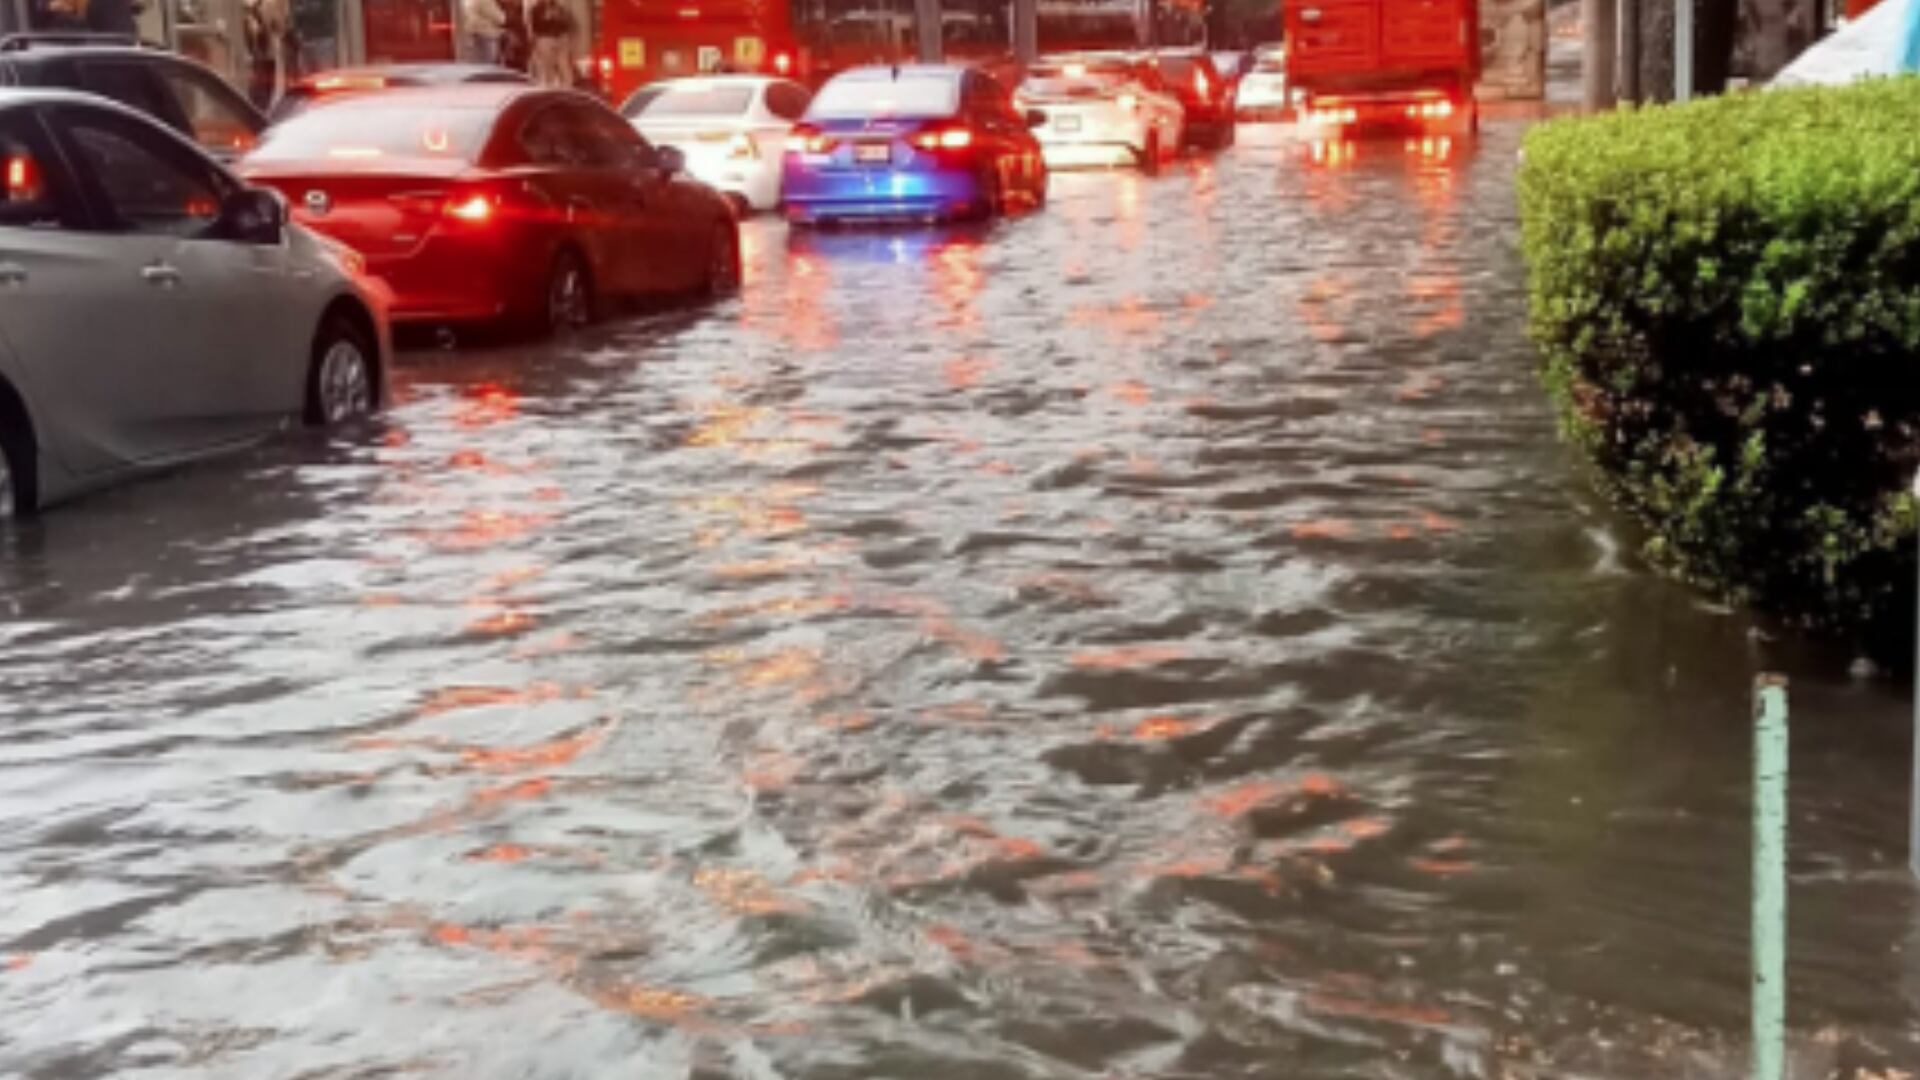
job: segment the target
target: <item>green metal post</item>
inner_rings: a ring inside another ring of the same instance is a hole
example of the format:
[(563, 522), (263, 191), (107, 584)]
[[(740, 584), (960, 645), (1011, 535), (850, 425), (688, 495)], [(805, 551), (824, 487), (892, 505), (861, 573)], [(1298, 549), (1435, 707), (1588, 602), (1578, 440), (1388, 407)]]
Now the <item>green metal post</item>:
[(1755, 685), (1754, 809), (1753, 814), (1752, 1030), (1753, 1080), (1784, 1080), (1787, 897), (1785, 876), (1788, 756), (1788, 699), (1786, 679), (1778, 676), (1760, 676)]

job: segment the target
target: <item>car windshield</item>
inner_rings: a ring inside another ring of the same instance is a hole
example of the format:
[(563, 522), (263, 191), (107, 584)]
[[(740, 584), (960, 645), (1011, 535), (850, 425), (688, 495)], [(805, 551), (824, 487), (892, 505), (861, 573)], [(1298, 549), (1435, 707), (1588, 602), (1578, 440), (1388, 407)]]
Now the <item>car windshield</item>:
[(739, 116), (747, 111), (753, 99), (754, 87), (750, 85), (703, 85), (688, 84), (667, 86), (649, 101), (643, 102), (628, 116), (662, 117), (667, 116)]
[(268, 131), (249, 159), (256, 161), (388, 159), (476, 160), (485, 143), (497, 113), (490, 107), (454, 107), (396, 108), (391, 97), (374, 102), (346, 102), (309, 108)]
[(958, 80), (949, 76), (907, 74), (893, 79), (869, 77), (836, 79), (826, 85), (814, 99), (808, 115), (819, 118), (886, 116), (909, 116), (926, 117), (951, 115), (957, 107)]
[(1067, 61), (1037, 64), (1022, 85), (1023, 92), (1038, 95), (1088, 96), (1112, 93), (1131, 80), (1132, 74), (1127, 64), (1119, 61), (1085, 62)]

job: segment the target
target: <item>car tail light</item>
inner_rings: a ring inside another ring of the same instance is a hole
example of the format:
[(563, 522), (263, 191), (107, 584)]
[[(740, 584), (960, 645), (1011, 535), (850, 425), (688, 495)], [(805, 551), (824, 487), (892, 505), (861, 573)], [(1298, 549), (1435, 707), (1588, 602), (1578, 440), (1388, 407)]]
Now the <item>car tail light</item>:
[(1118, 96), (1117, 102), (1120, 108), (1129, 112), (1136, 111), (1139, 107), (1139, 100), (1133, 93), (1123, 93)]
[(356, 90), (376, 90), (385, 88), (388, 82), (384, 77), (368, 75), (334, 75), (321, 77), (313, 81), (312, 86), (315, 91), (322, 93)]
[(1203, 99), (1209, 97), (1212, 88), (1203, 69), (1195, 68), (1193, 81), (1197, 94)]
[(799, 125), (791, 129), (786, 141), (786, 148), (790, 153), (813, 154), (822, 154), (827, 152), (831, 145), (830, 140), (816, 128), (808, 125)]
[(783, 51), (775, 54), (773, 66), (776, 72), (782, 75), (790, 74), (793, 64), (793, 60), (790, 53)]
[(5, 171), (5, 181), (8, 194), (16, 199), (31, 200), (38, 197), (39, 188), (38, 171), (33, 160), (24, 156), (15, 156), (7, 159)]
[(963, 150), (973, 146), (974, 134), (970, 128), (956, 126), (938, 128), (922, 131), (913, 135), (909, 141), (916, 148), (924, 151), (953, 150)]
[(746, 160), (758, 159), (759, 155), (757, 146), (753, 139), (744, 133), (735, 133), (730, 137), (728, 155), (729, 159)]
[(1455, 113), (1455, 104), (1450, 100), (1441, 100), (1407, 105), (1406, 114), (1411, 119), (1448, 119)]
[(470, 195), (449, 198), (443, 208), (443, 214), (448, 218), (470, 224), (482, 224), (491, 220), (497, 208), (496, 198), (482, 193), (475, 193)]

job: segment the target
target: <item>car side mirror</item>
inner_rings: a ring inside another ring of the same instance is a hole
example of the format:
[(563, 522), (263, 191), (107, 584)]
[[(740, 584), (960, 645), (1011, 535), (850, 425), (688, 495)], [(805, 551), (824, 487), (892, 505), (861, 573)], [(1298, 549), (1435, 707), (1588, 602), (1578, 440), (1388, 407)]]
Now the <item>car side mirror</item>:
[(242, 188), (228, 195), (222, 205), (216, 227), (216, 234), (222, 238), (238, 242), (261, 245), (274, 245), (281, 242), (287, 220), (287, 213), (281, 197), (276, 191), (260, 188)]
[(1048, 121), (1048, 115), (1046, 111), (1038, 108), (1032, 108), (1025, 111), (1025, 120), (1028, 128), (1038, 128), (1044, 126)]
[(686, 161), (684, 153), (679, 148), (671, 146), (658, 146), (655, 152), (656, 165), (664, 174), (669, 176), (684, 172), (686, 168)]

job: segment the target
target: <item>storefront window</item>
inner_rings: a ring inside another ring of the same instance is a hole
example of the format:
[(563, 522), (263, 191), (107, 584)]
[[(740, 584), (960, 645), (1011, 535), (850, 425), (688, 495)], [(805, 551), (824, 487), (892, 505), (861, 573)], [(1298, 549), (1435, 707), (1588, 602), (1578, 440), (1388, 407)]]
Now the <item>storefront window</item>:
[(453, 15), (451, 0), (364, 0), (366, 35), (366, 55), (369, 62), (377, 63), (450, 60), (454, 58)]

